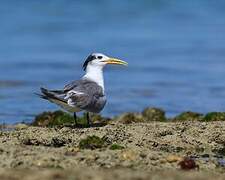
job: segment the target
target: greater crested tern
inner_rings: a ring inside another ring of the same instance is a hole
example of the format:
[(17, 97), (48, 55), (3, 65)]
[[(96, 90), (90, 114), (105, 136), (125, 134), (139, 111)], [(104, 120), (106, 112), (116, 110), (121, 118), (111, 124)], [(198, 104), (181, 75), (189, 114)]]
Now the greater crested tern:
[(104, 90), (104, 85), (103, 68), (108, 64), (128, 65), (128, 63), (124, 61), (114, 58), (112, 58), (100, 53), (93, 53), (87, 57), (83, 65), (83, 70), (87, 73), (79, 80), (73, 81), (65, 86), (63, 90), (49, 90), (41, 87), (41, 94), (39, 94), (40, 97), (58, 105), (65, 110), (69, 112), (74, 113), (74, 119), (77, 126), (77, 120), (76, 112), (85, 111), (87, 112), (87, 124), (90, 125), (89, 112), (94, 113), (99, 113), (104, 107), (106, 103), (106, 98)]

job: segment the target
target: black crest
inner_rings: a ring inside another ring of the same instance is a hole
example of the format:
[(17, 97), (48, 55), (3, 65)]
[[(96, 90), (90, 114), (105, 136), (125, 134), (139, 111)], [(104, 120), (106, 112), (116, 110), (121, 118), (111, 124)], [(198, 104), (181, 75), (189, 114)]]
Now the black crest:
[(85, 61), (83, 65), (83, 67), (84, 71), (85, 71), (89, 62), (97, 58), (93, 55), (89, 55)]

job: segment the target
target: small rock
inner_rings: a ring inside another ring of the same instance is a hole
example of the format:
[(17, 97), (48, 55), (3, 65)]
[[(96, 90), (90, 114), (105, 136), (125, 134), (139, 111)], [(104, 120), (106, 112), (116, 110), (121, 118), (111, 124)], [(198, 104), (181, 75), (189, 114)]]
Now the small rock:
[(170, 163), (182, 161), (183, 159), (184, 158), (174, 155), (170, 155), (166, 158), (167, 162), (169, 162)]
[(122, 152), (120, 158), (122, 160), (129, 160), (133, 161), (137, 159), (137, 153), (131, 150), (125, 150), (123, 151)]
[(195, 160), (192, 159), (188, 157), (185, 157), (183, 160), (178, 163), (178, 164), (182, 170), (188, 170), (199, 169), (199, 167), (196, 163)]

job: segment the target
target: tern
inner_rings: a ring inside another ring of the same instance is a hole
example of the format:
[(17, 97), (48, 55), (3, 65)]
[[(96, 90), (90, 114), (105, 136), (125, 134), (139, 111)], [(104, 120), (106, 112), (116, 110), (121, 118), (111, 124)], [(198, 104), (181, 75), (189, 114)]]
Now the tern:
[(107, 101), (105, 93), (104, 81), (103, 72), (104, 67), (108, 64), (128, 65), (128, 63), (119, 59), (109, 57), (101, 53), (93, 53), (87, 57), (83, 65), (83, 70), (85, 71), (85, 75), (81, 79), (73, 81), (65, 86), (62, 90), (49, 90), (44, 88), (40, 88), (41, 90), (41, 94), (38, 94), (40, 97), (49, 101), (56, 104), (65, 110), (69, 112), (74, 114), (75, 123), (77, 126), (77, 118), (76, 113), (82, 111), (87, 111), (87, 124), (90, 125), (89, 113), (100, 113), (103, 109)]

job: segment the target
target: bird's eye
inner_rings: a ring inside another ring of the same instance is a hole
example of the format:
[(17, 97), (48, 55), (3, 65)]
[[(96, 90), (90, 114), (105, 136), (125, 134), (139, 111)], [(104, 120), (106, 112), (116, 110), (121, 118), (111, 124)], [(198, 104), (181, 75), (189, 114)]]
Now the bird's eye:
[(103, 56), (99, 56), (96, 58), (101, 59), (103, 58)]

